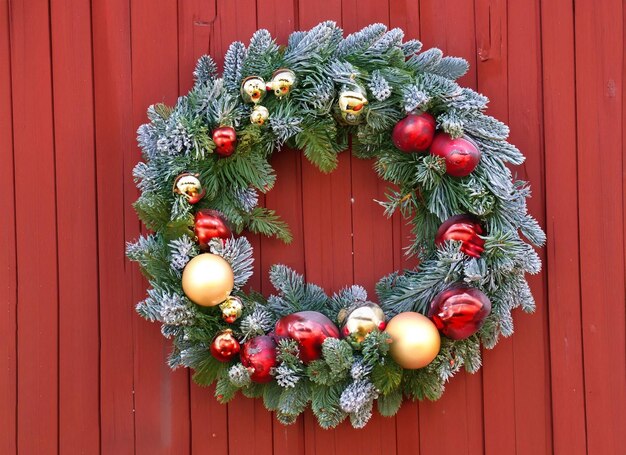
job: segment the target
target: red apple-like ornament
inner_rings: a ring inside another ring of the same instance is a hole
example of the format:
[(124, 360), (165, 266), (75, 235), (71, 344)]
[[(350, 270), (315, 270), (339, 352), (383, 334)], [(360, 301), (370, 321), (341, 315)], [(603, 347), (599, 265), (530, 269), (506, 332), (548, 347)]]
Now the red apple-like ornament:
[(432, 142), (435, 134), (436, 124), (435, 118), (430, 113), (424, 113), (417, 115), (413, 114), (409, 115), (395, 125), (392, 134), (392, 139), (395, 146), (400, 150), (407, 153), (424, 151), (428, 149)]
[(285, 316), (276, 322), (274, 334), (278, 338), (290, 338), (296, 340), (298, 344), (300, 353), (300, 359), (306, 364), (321, 357), (322, 353), (322, 344), (327, 337), (339, 338), (339, 330), (330, 319), (321, 313), (312, 311), (302, 311)]
[(443, 291), (436, 296), (429, 308), (428, 316), (442, 334), (451, 339), (456, 340), (465, 339), (477, 332), (484, 323), (491, 310), (491, 303), (488, 297), (478, 289), (462, 285), (457, 285)]
[(209, 243), (212, 238), (220, 238), (225, 240), (231, 237), (232, 233), (221, 213), (215, 210), (199, 210), (196, 214), (194, 220), (194, 232), (198, 240), (199, 247), (203, 251), (209, 251)]
[(272, 337), (265, 335), (255, 337), (246, 342), (243, 347), (240, 354), (240, 359), (242, 364), (251, 371), (251, 381), (258, 383), (266, 383), (271, 381), (272, 377), (271, 373), (273, 368), (277, 366), (276, 349), (276, 343)]
[(442, 245), (446, 241), (453, 240), (462, 242), (461, 251), (471, 257), (479, 258), (484, 250), (485, 241), (479, 235), (483, 234), (483, 229), (479, 222), (473, 217), (469, 215), (456, 215), (445, 221), (438, 229), (434, 243), (438, 246)]
[(231, 156), (234, 152), (236, 147), (237, 140), (236, 133), (235, 129), (229, 126), (221, 126), (213, 131), (212, 138), (216, 146), (215, 152), (222, 157), (227, 157)]
[(214, 358), (221, 362), (228, 362), (234, 358), (240, 351), (240, 343), (234, 336), (232, 330), (227, 329), (216, 336), (213, 340), (210, 347), (210, 352)]
[(448, 133), (439, 132), (435, 137), (430, 148), (431, 155), (439, 156), (445, 159), (446, 165), (446, 173), (451, 176), (458, 177), (463, 177), (469, 175), (476, 167), (480, 160), (481, 154), (476, 144), (470, 139), (463, 137), (453, 139)]

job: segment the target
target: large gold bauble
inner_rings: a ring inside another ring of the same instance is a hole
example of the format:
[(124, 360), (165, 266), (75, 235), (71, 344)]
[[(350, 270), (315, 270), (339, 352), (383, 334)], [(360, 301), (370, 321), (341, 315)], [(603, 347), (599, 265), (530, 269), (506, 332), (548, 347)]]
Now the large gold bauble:
[(440, 335), (436, 327), (429, 318), (419, 313), (413, 312), (405, 312), (397, 315), (390, 320), (385, 330), (391, 337), (392, 341), (390, 348), (390, 353), (393, 359), (401, 366), (406, 369), (418, 369), (426, 366), (432, 362), (439, 352), (441, 342)]
[(225, 301), (228, 297), (234, 286), (234, 277), (233, 272), (228, 262), (220, 256), (209, 253), (205, 253), (197, 256), (190, 260), (183, 270), (182, 279), (182, 288), (187, 297), (193, 302), (199, 305), (208, 307), (217, 305)]

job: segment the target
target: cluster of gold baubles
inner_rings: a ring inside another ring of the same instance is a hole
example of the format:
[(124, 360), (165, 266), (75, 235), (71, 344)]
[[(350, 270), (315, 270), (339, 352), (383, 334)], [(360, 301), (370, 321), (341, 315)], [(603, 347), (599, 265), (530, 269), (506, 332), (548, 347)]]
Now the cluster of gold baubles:
[[(248, 76), (242, 82), (240, 91), (242, 99), (245, 103), (254, 105), (250, 117), (251, 123), (261, 126), (269, 119), (270, 113), (268, 109), (260, 104), (268, 92), (273, 92), (276, 97), (282, 98), (290, 94), (296, 83), (296, 75), (291, 69), (281, 68), (273, 73), (271, 80), (267, 83), (261, 76)], [(347, 125), (355, 125), (361, 122), (368, 102), (363, 89), (355, 83), (344, 86), (340, 92), (337, 104), (341, 120)]]

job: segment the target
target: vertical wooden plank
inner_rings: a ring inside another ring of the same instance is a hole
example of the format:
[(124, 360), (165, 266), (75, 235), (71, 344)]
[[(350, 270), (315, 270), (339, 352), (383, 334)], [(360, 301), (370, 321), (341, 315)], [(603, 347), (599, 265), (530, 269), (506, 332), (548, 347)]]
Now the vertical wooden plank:
[(622, 104), (624, 45), (624, 4), (619, 1), (595, 2), (580, 0), (575, 2), (577, 142), (578, 146), (578, 177), (583, 350), (584, 354), (587, 436), (588, 453), (618, 453), (626, 447), (626, 434), (623, 429), (626, 418), (626, 376), (622, 373), (626, 370), (625, 333), (625, 283), (623, 222), (623, 171), (619, 165), (624, 160), (624, 146), (622, 142), (623, 118)]
[[(505, 0), (475, 0), (477, 56), (477, 89), (490, 98), (488, 114), (508, 123), (508, 81), (507, 66), (508, 56), (507, 5)], [(483, 382), (484, 398), (484, 419), (485, 451), (489, 453), (515, 453), (515, 420), (514, 359), (513, 342), (510, 338), (500, 340), (495, 349), (484, 352)]]
[[(193, 86), (193, 71), (198, 58), (202, 55), (209, 53), (211, 41), (214, 37), (214, 26), (216, 15), (216, 4), (198, 1), (178, 2), (178, 42), (179, 94), (184, 95)], [(214, 397), (214, 386), (208, 388), (198, 387), (190, 378), (190, 413), (191, 453), (200, 454), (212, 452), (219, 453), (228, 453), (228, 417), (227, 406), (219, 404)]]
[[(523, 166), (513, 170), (522, 179), (529, 181), (532, 185), (533, 197), (528, 202), (528, 209), (537, 219), (541, 225), (545, 227), (545, 205), (543, 135), (541, 112), (542, 108), (540, 22), (538, 1), (508, 2), (508, 84), (510, 109), (509, 122), (512, 134), (510, 140), (523, 151), (527, 159)], [(520, 455), (552, 451), (551, 420), (549, 334), (548, 323), (546, 273), (528, 278), (538, 308), (532, 316), (517, 310), (515, 316), (515, 334), (513, 339), (514, 363), (516, 450)], [(545, 265), (545, 249), (538, 252)], [(523, 435), (533, 434), (532, 439)]]
[(17, 336), (17, 322), (16, 318), (17, 304), (16, 246), (14, 188), (13, 125), (12, 117), (11, 74), (11, 56), (9, 26), (9, 8), (8, 1), (2, 1), (0, 5), (0, 73), (0, 150), (2, 150), (2, 160), (0, 164), (0, 213), (8, 215), (0, 237), (0, 293), (3, 297), (0, 301), (0, 369), (3, 373), (0, 377), (0, 426), (3, 430), (0, 434), (0, 452), (8, 454), (17, 452)]
[[(58, 302), (56, 204), (53, 120), (52, 109), (49, 13), (47, 1), (17, 1), (11, 3), (10, 20), (13, 97), (16, 228), (17, 235), (18, 311), (18, 412), (18, 451), (25, 453), (58, 453)], [(37, 199), (36, 207), (32, 206), (34, 186)]]
[(551, 394), (553, 422), (553, 447), (555, 453), (586, 454), (586, 436), (581, 324), (577, 168), (575, 71), (573, 5), (570, 1), (543, 1), (541, 5), (542, 26), (543, 104), (544, 138), (545, 143), (547, 266), (550, 332)]
[(100, 308), (100, 392), (101, 450), (103, 454), (133, 454), (135, 447), (133, 360), (133, 328), (135, 296), (133, 290), (138, 282), (139, 272), (126, 261), (124, 249), (125, 240), (135, 238), (139, 232), (139, 224), (131, 206), (137, 192), (131, 187), (130, 172), (136, 161), (132, 108), (130, 28), (130, 6), (127, 0), (97, 0), (92, 3), (94, 91), (98, 232), (99, 286)]
[(98, 453), (100, 449), (99, 432), (99, 373), (98, 258), (95, 181), (92, 68), (90, 6), (87, 0), (55, 0), (51, 2), (53, 88), (54, 104), (54, 127), (57, 205), (59, 287), (59, 451), (66, 453)]
[[(190, 449), (189, 394), (188, 371), (183, 369), (172, 372), (165, 362), (171, 349), (171, 341), (163, 338), (158, 327), (136, 317), (132, 320), (135, 325), (135, 409), (136, 421), (135, 432), (137, 453), (188, 453)], [(172, 0), (156, 4), (150, 1), (138, 0), (131, 2), (132, 87), (133, 117), (135, 128), (146, 121), (146, 107), (156, 102), (175, 103), (178, 92), (178, 43), (177, 2)], [(136, 148), (132, 155), (138, 161), (139, 154)], [(132, 182), (129, 174), (126, 182)]]

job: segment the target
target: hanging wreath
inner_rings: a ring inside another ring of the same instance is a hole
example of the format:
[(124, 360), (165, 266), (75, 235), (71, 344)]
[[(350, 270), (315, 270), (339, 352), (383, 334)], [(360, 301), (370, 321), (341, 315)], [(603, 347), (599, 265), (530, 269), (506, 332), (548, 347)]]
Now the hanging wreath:
[[(334, 427), (348, 417), (354, 427), (363, 427), (371, 416), (375, 400), (380, 414), (391, 417), (399, 410), (403, 398), (436, 400), (444, 391), (444, 383), (463, 367), (473, 373), (481, 367), (481, 344), (493, 348), (499, 337), (513, 334), (512, 308), (534, 311), (534, 302), (524, 273), (538, 273), (542, 264), (530, 244), (543, 245), (545, 236), (535, 219), (527, 213), (526, 199), (531, 194), (527, 183), (514, 179), (506, 163), (520, 165), (525, 157), (507, 141), (508, 126), (484, 113), (488, 98), (454, 82), (469, 69), (466, 60), (443, 56), (439, 49), (422, 50), (419, 40), (403, 41), (403, 31), (375, 23), (345, 38), (334, 22), (324, 22), (307, 32), (292, 33), (286, 47), (279, 47), (265, 29), (255, 32), (248, 47), (237, 41), (228, 48), (221, 78), (211, 57), (203, 56), (196, 65), (194, 87), (171, 108), (160, 104), (148, 108), (149, 122), (137, 130), (144, 161), (133, 170), (141, 194), (134, 207), (150, 233), (127, 247), (128, 258), (139, 263), (150, 284), (147, 298), (136, 306), (140, 316), (162, 323), (162, 335), (174, 340), (169, 366), (194, 368), (194, 380), (203, 386), (216, 382), (216, 398), (227, 403), (239, 390), (247, 397), (260, 397), (283, 424), (291, 423), (310, 405), (322, 428)], [(331, 296), (284, 265), (272, 265), (269, 278), (278, 293), (269, 297), (243, 289), (252, 273), (253, 251), (242, 230), (291, 241), (288, 228), (271, 209), (258, 206), (258, 194), (271, 191), (276, 178), (268, 158), (283, 146), (298, 149), (324, 173), (336, 168), (338, 154), (349, 146), (353, 154), (360, 158), (375, 158), (375, 171), (394, 186), (381, 204), (387, 217), (399, 210), (412, 224), (414, 237), (406, 253), (419, 257), (419, 267), (383, 277), (376, 286), (379, 305), (370, 300), (362, 286), (353, 285)]]

